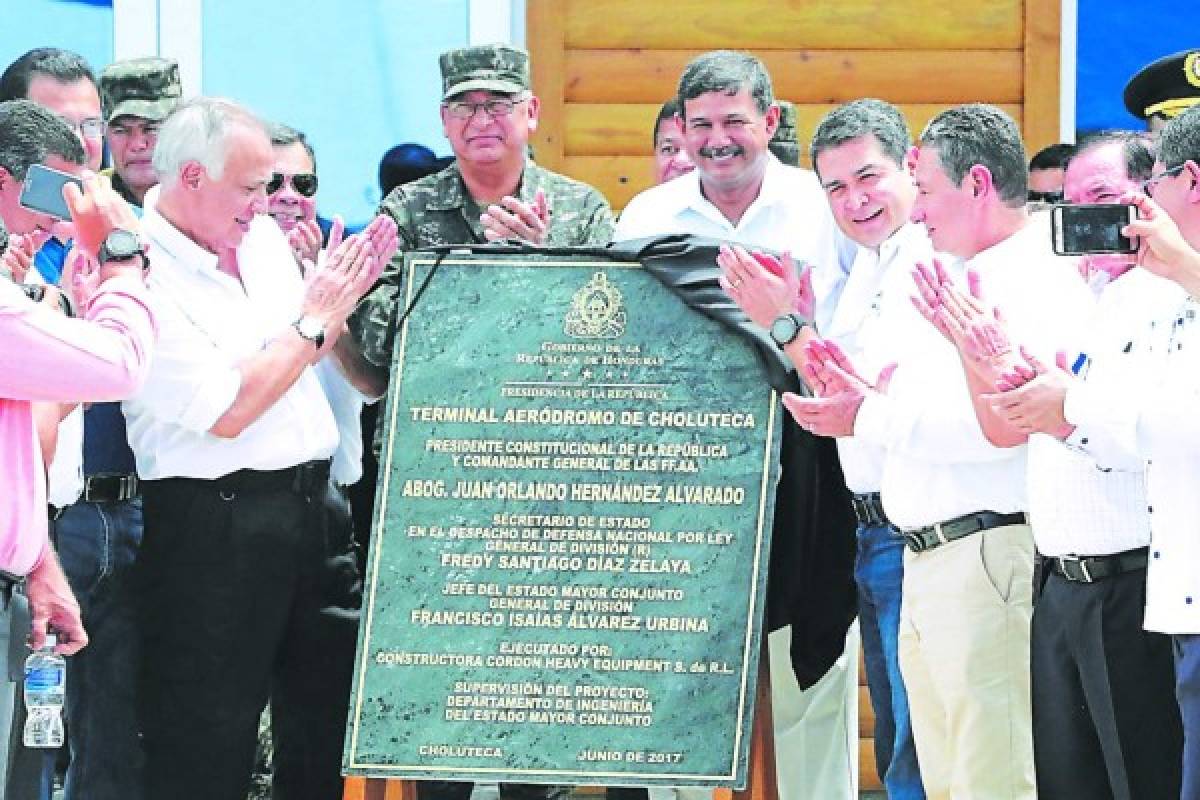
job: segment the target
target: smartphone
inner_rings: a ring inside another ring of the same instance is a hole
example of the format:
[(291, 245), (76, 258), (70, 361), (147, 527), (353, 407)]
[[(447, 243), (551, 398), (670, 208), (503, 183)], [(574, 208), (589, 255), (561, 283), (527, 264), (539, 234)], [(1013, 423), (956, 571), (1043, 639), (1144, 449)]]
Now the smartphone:
[(1052, 230), (1054, 252), (1059, 255), (1077, 255), (1137, 252), (1137, 246), (1133, 240), (1121, 234), (1122, 229), (1137, 218), (1136, 206), (1125, 204), (1080, 204), (1076, 205), (1056, 205), (1051, 211)]
[(62, 220), (70, 220), (70, 212), (63, 195), (64, 186), (69, 183), (74, 183), (82, 189), (82, 183), (80, 179), (72, 175), (38, 164), (33, 164), (28, 169), (19, 200), (20, 205), (28, 209), (49, 215)]

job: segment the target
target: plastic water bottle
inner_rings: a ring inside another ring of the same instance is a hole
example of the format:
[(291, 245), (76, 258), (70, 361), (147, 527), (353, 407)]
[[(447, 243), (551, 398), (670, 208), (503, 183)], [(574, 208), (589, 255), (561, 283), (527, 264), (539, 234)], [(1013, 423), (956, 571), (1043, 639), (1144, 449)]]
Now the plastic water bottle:
[(24, 746), (31, 748), (58, 748), (64, 743), (64, 728), (62, 714), (65, 698), (65, 659), (54, 651), (57, 637), (51, 632), (46, 638), (44, 646), (28, 656), (25, 663), (23, 688), (27, 715), (23, 736)]

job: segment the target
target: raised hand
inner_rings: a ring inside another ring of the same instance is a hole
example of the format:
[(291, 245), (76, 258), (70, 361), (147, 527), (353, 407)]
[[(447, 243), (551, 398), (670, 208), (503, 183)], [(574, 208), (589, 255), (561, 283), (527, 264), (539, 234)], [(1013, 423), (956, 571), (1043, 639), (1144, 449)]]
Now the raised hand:
[(723, 289), (758, 326), (768, 328), (780, 315), (796, 312), (808, 320), (812, 319), (814, 306), (811, 279), (811, 268), (805, 268), (802, 276), (788, 252), (779, 257), (758, 251), (751, 252), (739, 245), (722, 245), (716, 261), (722, 273), (718, 280)]
[(790, 393), (784, 394), (784, 404), (799, 425), (810, 432), (822, 436), (839, 437), (852, 435), (857, 414), (865, 397), (871, 392), (886, 393), (896, 366), (891, 363), (882, 369), (873, 385), (862, 379), (849, 359), (836, 343), (826, 340), (814, 340), (806, 345), (806, 379), (818, 397), (806, 398)]
[(990, 385), (1014, 364), (1013, 348), (1000, 310), (989, 306), (985, 300), (980, 277), (974, 270), (967, 271), (967, 291), (963, 292), (952, 280), (939, 262), (935, 261), (932, 269), (919, 264), (914, 276), (919, 291), (912, 301), (925, 317), (954, 345), (969, 368)]
[(532, 203), (526, 203), (512, 196), (506, 196), (497, 204), (490, 205), (480, 217), (487, 241), (497, 241), (509, 239), (518, 239), (537, 245), (543, 244), (548, 234), (550, 208), (544, 191), (539, 188)]
[(9, 236), (8, 245), (0, 259), (0, 266), (8, 270), (14, 282), (23, 283), (27, 274), (33, 266), (34, 260), (38, 252), (48, 239), (50, 234), (39, 229), (27, 234), (13, 234)]
[(378, 280), (383, 271), (394, 255), (399, 245), (398, 229), (394, 220), (386, 214), (380, 214), (374, 218), (360, 234), (366, 238), (374, 260), (374, 269), (364, 275), (363, 293), (369, 291)]
[(316, 220), (305, 219), (299, 222), (287, 235), (288, 244), (303, 274), (307, 272), (317, 261), (322, 243), (322, 233)]
[(64, 196), (71, 213), (71, 225), (76, 246), (91, 258), (96, 259), (101, 244), (113, 229), (122, 229), (137, 233), (140, 229), (140, 223), (127, 202), (112, 189), (108, 181), (89, 171), (84, 171), (82, 175), (82, 190), (72, 182), (65, 185)]
[(943, 296), (942, 291), (943, 282), (948, 282), (949, 278), (939, 260), (934, 259), (929, 266), (918, 262), (912, 272), (916, 293), (911, 298), (914, 305), (924, 318), (932, 325), (949, 341), (953, 342), (953, 336), (948, 326), (948, 318), (942, 311)]
[(1138, 210), (1139, 218), (1122, 229), (1123, 235), (1138, 238), (1137, 264), (1150, 272), (1182, 285), (1192, 293), (1200, 279), (1200, 255), (1184, 237), (1173, 219), (1147, 195), (1131, 193), (1122, 197), (1120, 202), (1133, 204)]
[(1024, 434), (1039, 432), (1063, 439), (1075, 429), (1065, 418), (1064, 409), (1066, 393), (1076, 378), (1068, 366), (1066, 352), (1058, 351), (1055, 368), (1049, 368), (1022, 346), (1021, 355), (1026, 364), (1016, 366), (997, 381), (998, 392), (981, 397), (1011, 426)]
[(355, 306), (363, 291), (364, 276), (375, 270), (374, 258), (368, 240), (361, 234), (356, 234), (340, 242), (335, 249), (331, 250), (322, 264), (310, 270), (306, 277), (306, 288), (302, 306), (302, 314), (320, 319), (326, 323), (326, 331), (330, 331), (330, 323), (334, 323), (333, 327), (338, 328)]

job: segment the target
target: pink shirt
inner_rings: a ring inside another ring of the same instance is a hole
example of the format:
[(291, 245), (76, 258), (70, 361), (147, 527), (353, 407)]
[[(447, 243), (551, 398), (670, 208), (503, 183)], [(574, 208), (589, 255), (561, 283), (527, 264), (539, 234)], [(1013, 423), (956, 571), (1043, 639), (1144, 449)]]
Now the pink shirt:
[(157, 330), (146, 287), (136, 278), (119, 277), (105, 282), (87, 309), (86, 319), (69, 319), (46, 306), (32, 303), (17, 286), (0, 280), (0, 569), (23, 576), (39, 564), (48, 546), (44, 467), (32, 414), (33, 401), (81, 402), (118, 401), (138, 390), (146, 375)]

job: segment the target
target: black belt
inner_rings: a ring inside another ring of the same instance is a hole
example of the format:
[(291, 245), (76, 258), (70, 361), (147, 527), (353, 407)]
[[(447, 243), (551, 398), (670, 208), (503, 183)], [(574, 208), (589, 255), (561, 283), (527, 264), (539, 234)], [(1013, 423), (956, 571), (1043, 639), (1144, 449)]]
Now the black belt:
[(139, 493), (139, 481), (136, 474), (120, 474), (102, 473), (93, 475), (85, 476), (83, 492), (80, 499), (85, 502), (100, 503), (111, 503), (123, 501), (136, 497)]
[(1101, 556), (1055, 556), (1046, 558), (1055, 573), (1072, 582), (1091, 583), (1124, 573), (1146, 569), (1148, 562), (1148, 548), (1145, 547), (1120, 553)]
[(305, 496), (311, 496), (314, 489), (322, 487), (328, 482), (330, 465), (328, 460), (306, 462), (296, 466), (278, 470), (267, 471), (255, 470), (240, 470), (212, 480), (202, 481), (218, 492), (230, 494), (263, 492), (284, 490)]
[(1011, 525), (1025, 524), (1027, 520), (1023, 512), (1000, 514), (990, 511), (982, 511), (965, 515), (927, 527), (901, 532), (907, 545), (913, 552), (919, 553), (987, 529)]
[(24, 583), (24, 578), (4, 570), (0, 570), (0, 597), (7, 601), (11, 598), (14, 591)]
[(852, 503), (855, 515), (860, 526), (869, 527), (888, 526), (890, 523), (884, 511), (879, 492), (852, 495)]

